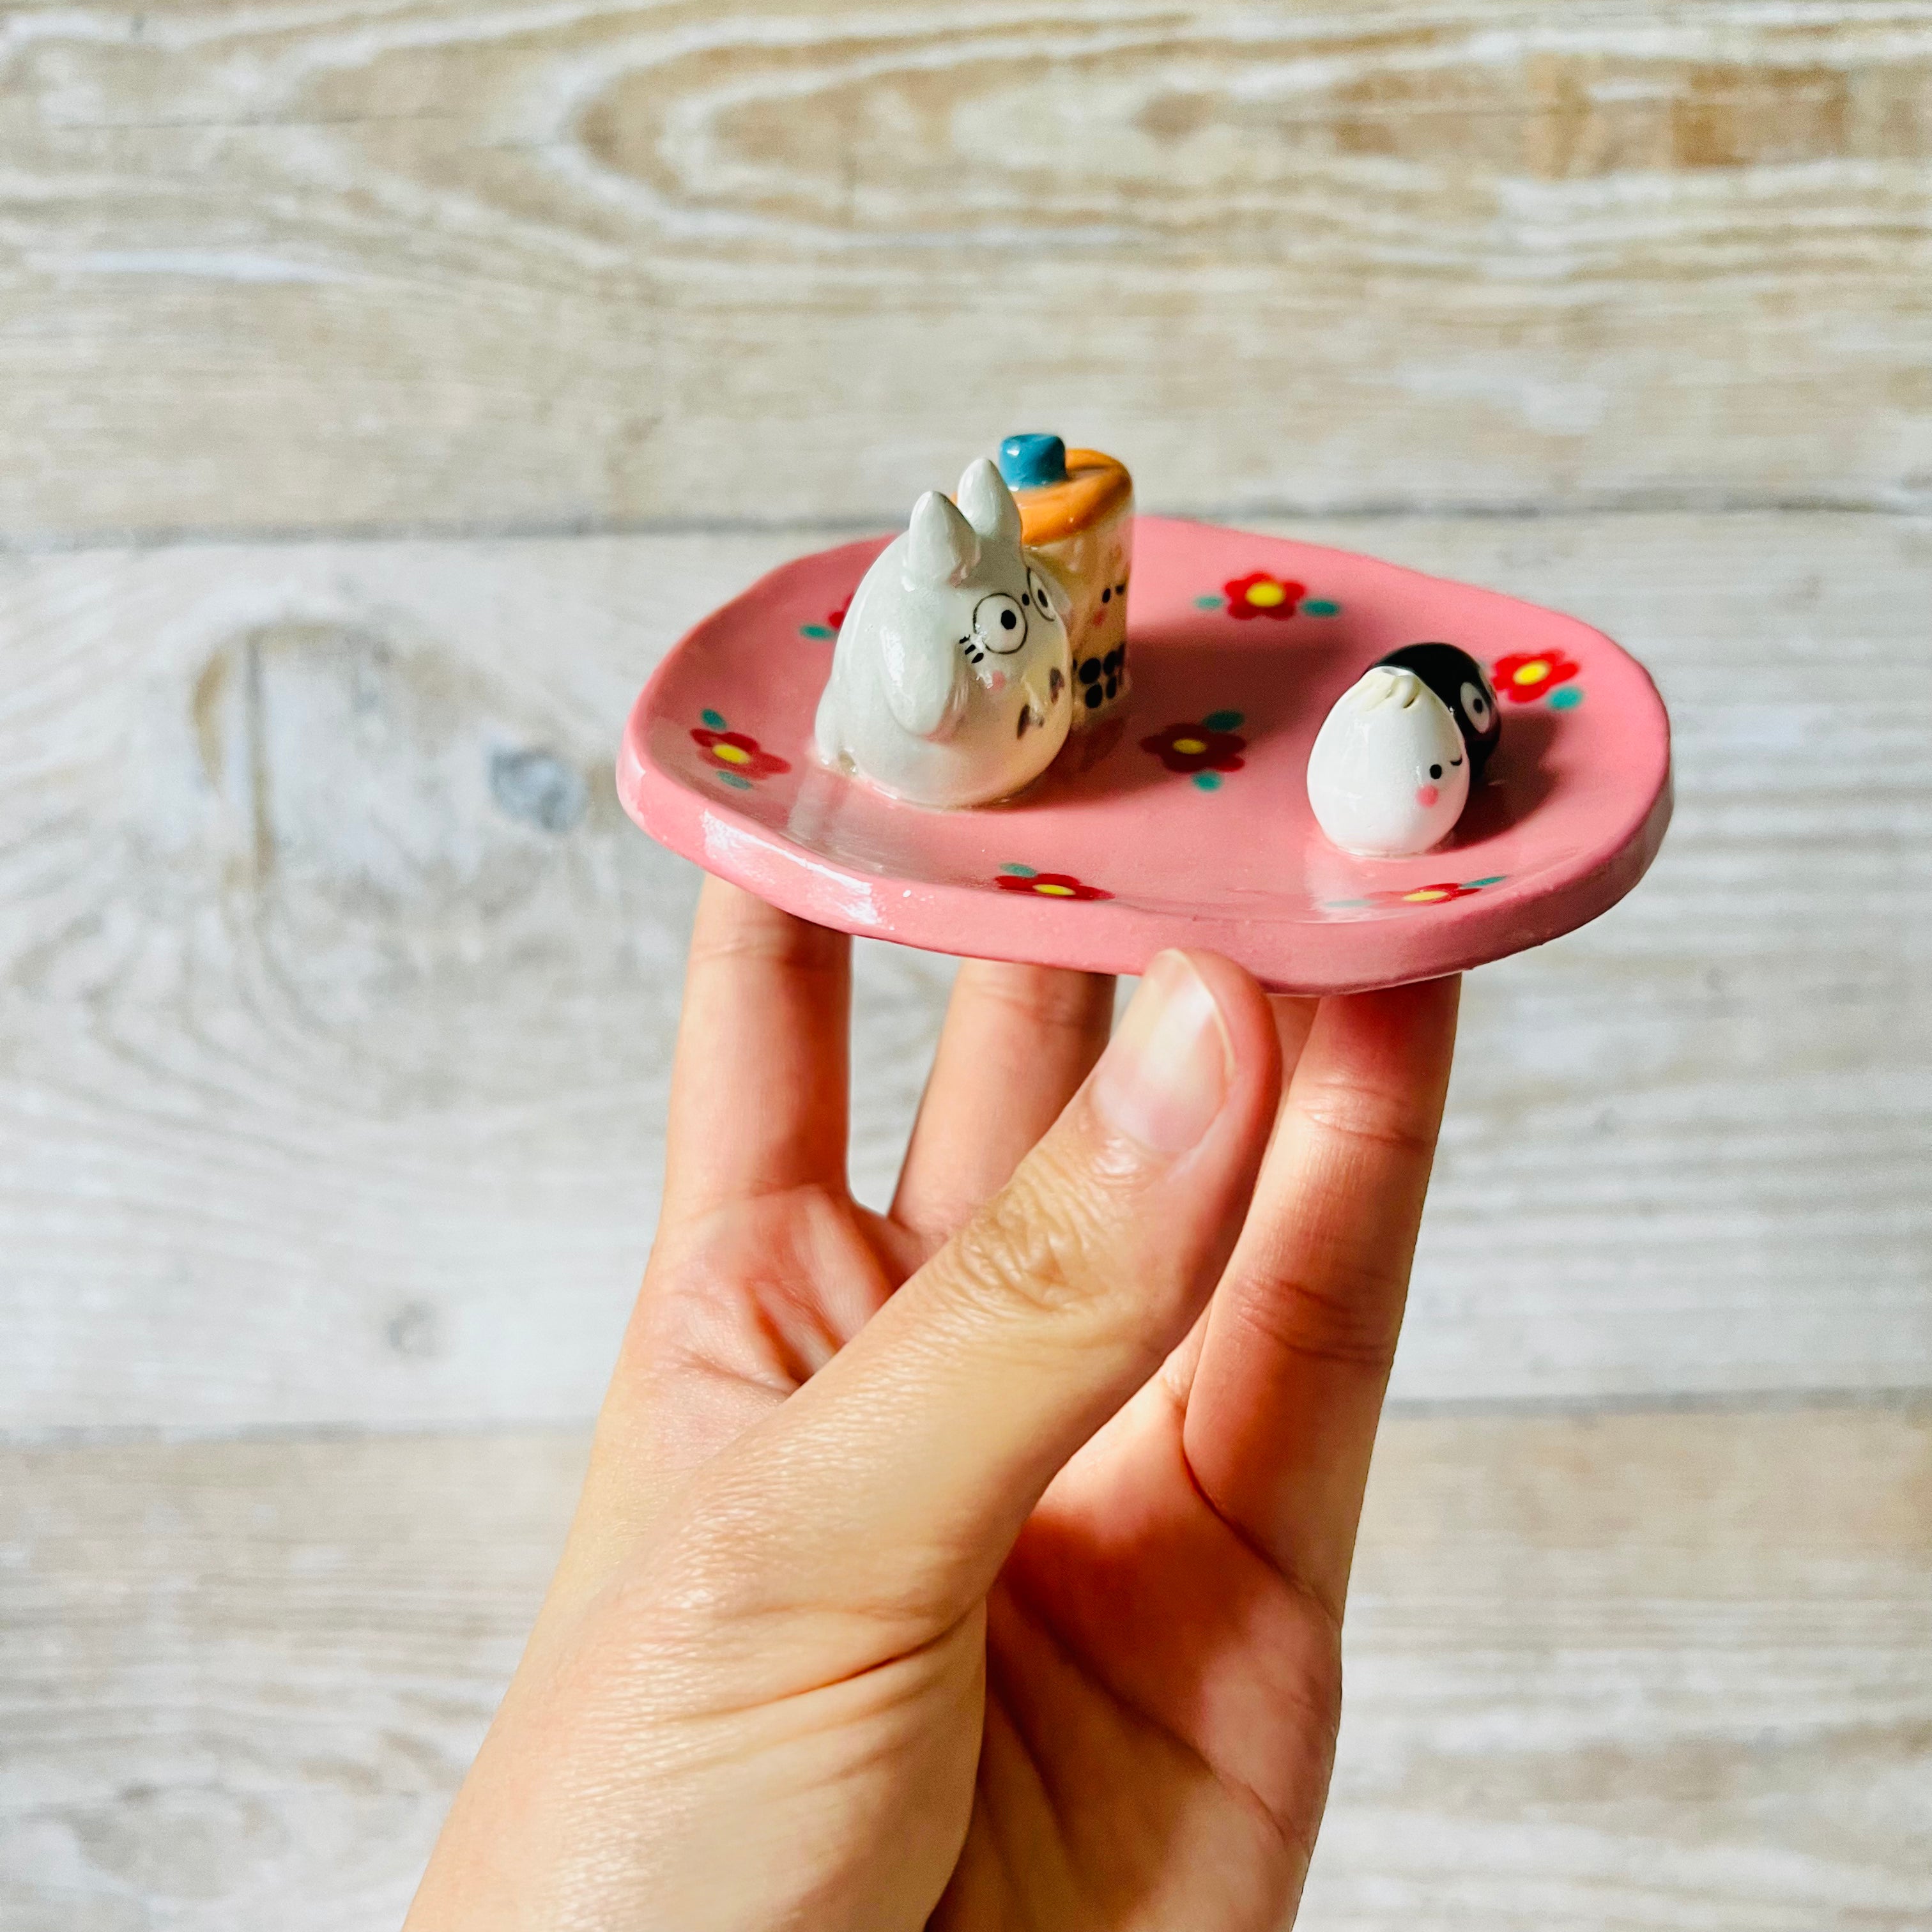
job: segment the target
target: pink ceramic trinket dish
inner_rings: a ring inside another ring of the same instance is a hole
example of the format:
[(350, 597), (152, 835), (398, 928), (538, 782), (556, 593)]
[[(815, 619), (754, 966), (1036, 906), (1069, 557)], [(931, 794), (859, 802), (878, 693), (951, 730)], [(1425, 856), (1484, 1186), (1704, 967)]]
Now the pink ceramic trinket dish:
[[(1222, 952), (1276, 991), (1316, 994), (1398, 984), (1463, 970), (1548, 940), (1598, 916), (1635, 886), (1658, 850), (1670, 813), (1670, 730), (1661, 700), (1640, 664), (1580, 621), (1515, 599), (1348, 553), (1189, 522), (1142, 516), (1136, 521), (1131, 706), (1072, 740), (1046, 774), (1019, 796), (995, 806), (943, 812), (902, 803), (817, 761), (812, 724), (845, 604), (886, 538), (848, 544), (784, 565), (698, 626), (668, 655), (632, 709), (618, 759), (617, 785), (626, 808), (660, 843), (778, 905), (824, 925), (933, 950), (1131, 974), (1172, 944)], [(1454, 643), (1484, 666), (1501, 702), (1502, 741), (1447, 842), (1412, 858), (1352, 857), (1324, 838), (1308, 805), (1306, 772), (1314, 736), (1340, 695), (1390, 652), (1422, 639)]]

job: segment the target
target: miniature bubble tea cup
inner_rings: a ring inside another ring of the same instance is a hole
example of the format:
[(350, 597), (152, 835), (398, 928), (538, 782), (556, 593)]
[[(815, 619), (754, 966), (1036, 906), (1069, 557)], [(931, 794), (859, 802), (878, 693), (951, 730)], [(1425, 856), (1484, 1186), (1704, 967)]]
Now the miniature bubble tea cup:
[(1091, 449), (1068, 449), (1058, 436), (1034, 434), (1009, 436), (1000, 446), (999, 466), (1020, 508), (1024, 544), (1043, 561), (1070, 600), (1067, 626), (1072, 652), (1076, 731), (1100, 722), (1124, 706), (1130, 691), (1126, 639), (1127, 596), (1132, 566), (1134, 497), (1130, 473), (1118, 459)]

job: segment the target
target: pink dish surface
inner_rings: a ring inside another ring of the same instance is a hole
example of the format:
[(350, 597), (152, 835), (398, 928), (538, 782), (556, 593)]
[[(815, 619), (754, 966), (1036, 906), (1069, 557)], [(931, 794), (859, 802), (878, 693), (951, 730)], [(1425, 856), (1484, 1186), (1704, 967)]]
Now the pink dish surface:
[[(886, 538), (849, 544), (785, 564), (699, 624), (670, 652), (633, 707), (618, 758), (617, 788), (631, 816), (662, 844), (780, 907), (825, 926), (932, 950), (1134, 974), (1166, 946), (1210, 949), (1237, 960), (1273, 990), (1314, 994), (1398, 984), (1461, 970), (1548, 940), (1598, 916), (1636, 884), (1658, 850), (1671, 810), (1669, 721), (1648, 675), (1607, 637), (1574, 619), (1503, 596), (1343, 551), (1146, 515), (1136, 521), (1128, 639), (1132, 696), (1124, 714), (1074, 736), (1053, 768), (1026, 794), (999, 806), (946, 813), (904, 805), (816, 762), (812, 726), (844, 604)], [(1412, 859), (1360, 860), (1330, 846), (1312, 821), (1304, 786), (1310, 746), (1334, 700), (1379, 657), (1401, 644), (1454, 642), (1490, 668), (1502, 701), (1502, 742), (1450, 839)]]

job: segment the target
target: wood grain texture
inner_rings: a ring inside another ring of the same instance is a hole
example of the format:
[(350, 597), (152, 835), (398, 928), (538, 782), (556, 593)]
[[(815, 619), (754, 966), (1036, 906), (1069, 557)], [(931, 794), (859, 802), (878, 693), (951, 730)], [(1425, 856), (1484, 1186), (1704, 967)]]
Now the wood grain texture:
[[(592, 1412), (651, 1234), (668, 1058), (693, 878), (622, 820), (608, 777), (618, 722), (652, 661), (683, 625), (808, 537), (198, 548), (0, 560), (0, 1414), (8, 1429), (574, 1420)], [(1582, 934), (1477, 974), (1396, 1390), (1405, 1401), (1923, 1387), (1932, 1382), (1932, 1223), (1922, 1158), (1931, 1139), (1932, 527), (1904, 518), (1808, 517), (1384, 521), (1299, 530), (1576, 609), (1619, 636), (1658, 670), (1676, 719), (1681, 805), (1658, 867), (1630, 902)], [(863, 948), (854, 1172), (868, 1198), (886, 1198), (952, 969), (933, 956)]]
[[(1932, 1824), (1932, 1664), (1924, 1617), (1932, 1580), (1932, 1414), (1870, 1409), (1778, 1414), (1396, 1421), (1384, 1432), (1351, 1612), (1346, 1710), (1334, 1794), (1301, 1922), (1306, 1932), (1923, 1932)], [(562, 1534), (583, 1456), (574, 1435), (6, 1451), (0, 1466), (0, 1921), (21, 1932), (352, 1932), (397, 1923), (442, 1813), (513, 1663)]]
[(1304, 1932), (1659, 1932), (1693, 1926), (1761, 1932), (1921, 1931), (1932, 1919), (1932, 1656), (1924, 1612), (1932, 1580), (1932, 1413), (1915, 1411), (1395, 1422), (1384, 1429), (1352, 1597), (1344, 1728), (1333, 1798), (1302, 1920)]
[(1154, 508), (1826, 502), (1922, 507), (1932, 486), (1932, 0), (1366, 1), (1326, 11), (1132, 0), (997, 0), (967, 14), (922, 0), (322, 0), (308, 6), (81, 4), (15, 8), (0, 44), (0, 148), (8, 157), (0, 270), (0, 533), (29, 543), (124, 531), (596, 527), (662, 519), (883, 516), (1016, 424), (1039, 422), (1129, 455)]
[[(679, 630), (798, 541), (770, 538), (626, 544), (222, 550), (0, 562), (0, 649), (22, 676), (0, 703), (0, 904), (7, 908), (0, 1026), (0, 1293), (10, 1335), (0, 1404), (8, 1426), (584, 1418), (593, 1410), (653, 1226), (664, 1096), (695, 872), (654, 848), (621, 814), (610, 777), (617, 729), (643, 676)], [(855, 1173), (874, 1197), (890, 1192), (896, 1137), (915, 1102), (950, 963), (878, 946), (864, 950)]]

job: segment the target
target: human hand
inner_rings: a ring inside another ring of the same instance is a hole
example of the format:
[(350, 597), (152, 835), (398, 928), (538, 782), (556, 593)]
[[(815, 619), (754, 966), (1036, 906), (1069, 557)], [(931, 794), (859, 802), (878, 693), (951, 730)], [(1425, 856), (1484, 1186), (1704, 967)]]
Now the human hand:
[(1112, 981), (1036, 968), (964, 964), (890, 1214), (856, 1205), (846, 1186), (849, 943), (711, 881), (697, 920), (674, 1086), (663, 1216), (561, 1564), (516, 1676), (446, 1825), (408, 1922), (413, 1932), (853, 1932), (1280, 1928), (1292, 1916), (1324, 1799), (1340, 1702), (1340, 1629), (1357, 1522), (1448, 1077), (1456, 994), (1453, 980), (1320, 1003), (1268, 999), (1240, 970), (1211, 955), (1162, 955), (1107, 1049)]

